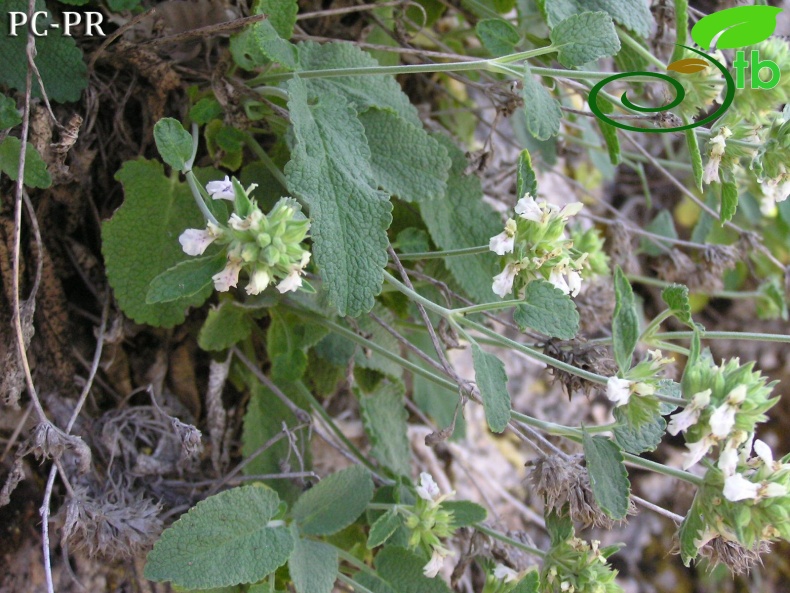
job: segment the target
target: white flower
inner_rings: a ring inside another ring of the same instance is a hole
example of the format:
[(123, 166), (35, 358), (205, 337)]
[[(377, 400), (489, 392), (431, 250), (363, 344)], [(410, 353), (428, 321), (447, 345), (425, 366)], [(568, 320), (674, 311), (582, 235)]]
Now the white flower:
[(184, 252), (189, 255), (195, 256), (202, 255), (207, 247), (221, 235), (221, 229), (212, 223), (208, 223), (207, 229), (186, 229), (178, 238)]
[(514, 570), (500, 563), (496, 565), (494, 570), (493, 575), (496, 579), (502, 580), (506, 583), (513, 582), (519, 579), (519, 574)]
[(772, 449), (763, 441), (759, 439), (755, 440), (753, 445), (754, 451), (759, 457), (767, 467), (775, 470), (775, 466), (773, 458)]
[(723, 494), (726, 499), (733, 502), (748, 499), (756, 499), (760, 485), (752, 482), (743, 477), (743, 475), (737, 473), (726, 478), (724, 483)]
[(717, 442), (710, 434), (697, 441), (692, 443), (686, 443), (686, 447), (690, 450), (682, 455), (685, 459), (682, 465), (683, 469), (688, 469), (700, 461), (705, 455)]
[(568, 275), (568, 286), (570, 290), (570, 295), (575, 298), (579, 293), (581, 289), (582, 283), (582, 278), (580, 273), (574, 270), (570, 270), (567, 275)]
[(764, 179), (759, 181), (763, 196), (760, 205), (760, 209), (763, 215), (768, 216), (774, 216), (776, 213), (776, 204), (787, 199), (790, 192), (790, 178), (785, 174), (783, 174), (774, 179)]
[(420, 485), (415, 489), (419, 497), (427, 501), (432, 502), (440, 495), (440, 490), (438, 485), (429, 473), (423, 471), (420, 475)]
[(233, 201), (235, 200), (235, 195), (232, 182), (227, 174), (223, 181), (215, 181), (209, 182), (206, 186), (206, 190), (213, 199), (223, 199)]
[(512, 262), (507, 264), (502, 272), (493, 278), (494, 281), (492, 287), (493, 292), (501, 298), (503, 298), (512, 291), (514, 280), (520, 268), (519, 268), (518, 264)]
[(291, 291), (295, 291), (302, 286), (301, 269), (295, 267), (290, 272), (276, 287), (281, 294)]
[(627, 404), (630, 398), (631, 392), (631, 386), (632, 382), (626, 379), (623, 379), (616, 376), (611, 376), (607, 382), (607, 397), (610, 401), (615, 402), (617, 408), (618, 407)]
[(303, 251), (300, 261), (299, 266), (300, 269), (304, 269), (306, 267), (310, 260), (311, 256), (311, 252), (307, 251)]
[(781, 484), (773, 482), (764, 482), (758, 490), (758, 498), (766, 498), (783, 497), (788, 495), (788, 491), (787, 487)]
[(263, 267), (258, 267), (251, 275), (250, 280), (245, 290), (248, 295), (256, 295), (262, 292), (267, 288), (271, 281), (271, 276), (268, 269)]
[(688, 428), (697, 423), (703, 409), (708, 405), (710, 400), (711, 390), (707, 389), (694, 395), (689, 405), (682, 411), (671, 416), (670, 422), (667, 428), (667, 432), (672, 435), (677, 435), (681, 430), (685, 432)]
[(434, 549), (430, 560), (423, 568), (424, 575), (428, 578), (435, 578), (443, 566), (445, 556), (439, 549)]
[(565, 295), (569, 294), (571, 290), (563, 275), (561, 266), (557, 266), (553, 268), (547, 281), (556, 287), (555, 288), (561, 290)]
[(514, 248), (514, 240), (516, 232), (516, 222), (512, 219), (508, 219), (503, 232), (491, 238), (489, 245), (489, 249), (498, 255), (504, 255), (507, 253), (512, 253)]
[[(540, 223), (542, 222), (544, 214), (544, 210), (528, 192), (525, 196), (518, 201), (515, 207), (515, 212), (525, 219)], [(545, 204), (545, 201), (540, 201), (544, 204)]]
[(237, 285), (239, 275), (241, 268), (241, 260), (234, 258), (228, 259), (228, 261), (224, 269), (218, 273), (212, 276), (214, 283), (215, 289), (220, 292), (224, 292)]
[(715, 409), (710, 419), (711, 433), (720, 439), (728, 437), (735, 423), (735, 416), (741, 403), (745, 400), (747, 389), (745, 385), (741, 384), (736, 387), (728, 394), (727, 398), (723, 404)]
[(728, 477), (734, 475), (736, 471), (738, 461), (738, 457), (737, 447), (731, 447), (729, 443), (720, 454), (718, 462), (718, 467), (723, 473), (725, 477)]
[(640, 396), (647, 396), (655, 394), (656, 389), (654, 385), (650, 383), (642, 382), (638, 382), (633, 385), (632, 389), (634, 393)]
[(564, 206), (560, 211), (559, 215), (563, 220), (567, 220), (568, 218), (577, 214), (582, 209), (584, 205), (580, 202), (574, 202)]

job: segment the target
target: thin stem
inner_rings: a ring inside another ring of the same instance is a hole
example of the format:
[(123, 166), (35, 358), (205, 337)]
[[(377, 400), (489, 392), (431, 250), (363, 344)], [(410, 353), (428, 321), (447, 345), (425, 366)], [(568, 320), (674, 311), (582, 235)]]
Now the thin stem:
[(658, 314), (648, 325), (644, 330), (639, 337), (639, 341), (643, 341), (650, 338), (655, 331), (659, 328), (662, 322), (669, 318), (673, 316), (672, 310), (668, 309)]
[(286, 177), (252, 135), (247, 133), (244, 138), (246, 144), (261, 161), (267, 169), (283, 188), (287, 190), (288, 186)]
[(547, 555), (543, 550), (530, 546), (522, 542), (516, 540), (498, 531), (494, 530), (479, 523), (475, 523), (473, 526), (476, 530), (498, 540), (513, 546), (526, 552), (544, 559)]
[(623, 43), (628, 46), (643, 58), (654, 65), (659, 69), (663, 71), (666, 70), (666, 65), (635, 40), (624, 30), (617, 26), (617, 32), (618, 36)]
[(489, 245), (484, 245), (458, 249), (427, 252), (405, 253), (398, 253), (398, 256), (401, 261), (418, 260), (437, 259), (449, 257), (472, 255), (486, 253), (490, 251)]
[(454, 309), (452, 311), (452, 316), (462, 316), (474, 313), (504, 309), (515, 307), (524, 304), (524, 300), (518, 299), (497, 302), (487, 303)]
[(337, 574), (337, 578), (352, 588), (355, 592), (364, 593), (373, 593), (372, 591), (357, 582), (353, 579), (347, 576), (342, 573), (338, 572)]
[(639, 467), (651, 471), (679, 479), (698, 486), (702, 486), (704, 482), (702, 478), (688, 472), (674, 468), (649, 460), (640, 457), (626, 452), (622, 453), (627, 465), (628, 464)]
[(404, 294), (416, 302), (422, 305), (427, 309), (432, 311), (446, 318), (452, 317), (452, 311), (440, 306), (409, 288), (386, 271), (383, 271), (384, 279), (400, 292)]
[(206, 220), (215, 225), (220, 226), (220, 224), (208, 208), (201, 194), (196, 176), (193, 171), (190, 170), (185, 172), (185, 177), (198, 207)]
[[(708, 331), (701, 331), (700, 335), (702, 339), (715, 339), (734, 340), (757, 341), (784, 343), (790, 343), (790, 335), (748, 332)], [(690, 339), (694, 336), (694, 332), (688, 331), (678, 331), (676, 332), (671, 332), (655, 334), (654, 338), (663, 340)]]

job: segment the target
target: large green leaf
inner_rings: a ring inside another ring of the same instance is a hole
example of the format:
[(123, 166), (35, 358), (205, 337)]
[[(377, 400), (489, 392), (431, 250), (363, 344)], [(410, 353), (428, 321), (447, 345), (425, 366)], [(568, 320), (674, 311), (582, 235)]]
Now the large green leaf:
[(475, 27), (477, 35), (480, 39), (487, 50), (495, 57), (501, 56), (515, 52), (515, 47), (518, 43), (520, 39), (520, 35), (517, 29), (509, 22), (503, 19), (483, 19), (478, 22)]
[(653, 410), (648, 416), (643, 415), (640, 408), (648, 399), (639, 397), (632, 397), (627, 405), (614, 408), (613, 413), (618, 424), (613, 431), (614, 440), (626, 451), (637, 455), (647, 451), (655, 450), (663, 438), (666, 427), (666, 421), (657, 410)]
[(376, 556), (375, 563), (379, 576), (389, 583), (398, 593), (451, 593), (450, 587), (440, 578), (427, 578), (423, 573), (423, 568), (427, 561), (408, 550), (394, 546), (387, 546)]
[(227, 262), (227, 255), (223, 252), (190, 259), (179, 263), (163, 272), (153, 279), (149, 287), (146, 297), (146, 304), (171, 302), (193, 296), (204, 291), (212, 285), (212, 276), (221, 271)]
[(256, 582), (283, 565), (292, 554), (294, 543), (290, 530), (280, 521), (269, 524), (278, 512), (279, 498), (275, 492), (265, 486), (253, 485), (229, 490), (200, 502), (164, 532), (148, 556), (144, 576), (153, 581), (170, 581), (176, 586), (188, 589), (204, 589)]
[(357, 316), (373, 308), (374, 297), (381, 291), (388, 241), (386, 231), (391, 221), (391, 205), (386, 194), (378, 190), (372, 169), (364, 129), (351, 105), (341, 96), (333, 92), (326, 92), (319, 96), (309, 96), (304, 81), (294, 77), (288, 84), (290, 113), (296, 145), (292, 149), (291, 160), (285, 167), (289, 188), (309, 203), (314, 260), (319, 267), (331, 300), (341, 315)]
[[(488, 243), (491, 237), (502, 231), (501, 219), (484, 200), (480, 179), (474, 175), (464, 175), (468, 163), (463, 152), (444, 136), (435, 136), (449, 152), (452, 162), (446, 197), (421, 203), (420, 208), (423, 219), (435, 244), (441, 249), (448, 250), (477, 246)], [(490, 302), (496, 298), (491, 288), (493, 277), (496, 273), (497, 257), (492, 253), (447, 258), (444, 263), (458, 283), (468, 296), (478, 302)]]
[[(27, 142), (25, 152), (25, 162), (23, 176), (23, 182), (26, 187), (44, 189), (51, 186), (51, 177), (41, 156), (32, 144)], [(0, 173), (6, 174), (10, 179), (15, 181), (18, 179), (19, 159), (21, 152), (21, 141), (13, 136), (7, 136), (0, 144)]]
[(532, 281), (527, 287), (525, 293), (524, 304), (519, 304), (512, 315), (521, 332), (531, 328), (548, 336), (563, 339), (572, 339), (579, 330), (579, 314), (571, 298), (562, 291), (546, 281)]
[(453, 517), (452, 524), (454, 528), (467, 527), (487, 519), (487, 512), (485, 508), (473, 502), (465, 500), (458, 501), (443, 501), (441, 504), (442, 509), (453, 513)]
[(604, 12), (582, 12), (562, 21), (552, 29), (550, 36), (553, 44), (558, 50), (558, 59), (561, 64), (569, 68), (581, 66), (600, 58), (615, 55), (620, 49), (620, 42), (611, 17)]
[(211, 284), (192, 296), (165, 303), (148, 304), (146, 298), (150, 283), (156, 276), (189, 257), (183, 253), (177, 237), (186, 227), (203, 228), (205, 223), (186, 184), (180, 183), (176, 176), (165, 177), (161, 163), (141, 159), (126, 162), (115, 177), (124, 185), (125, 200), (113, 217), (102, 224), (102, 249), (109, 281), (118, 303), (125, 314), (138, 323), (164, 327), (171, 327), (184, 321), (186, 308), (202, 304), (212, 291)]
[[(64, 36), (61, 28), (50, 28), (54, 22), (51, 15), (47, 11), (43, 0), (35, 0), (35, 12), (47, 12), (46, 16), (37, 20), (36, 25), (40, 31), (46, 31), (45, 36), (35, 36), (36, 53), (35, 62), (48, 97), (52, 102), (69, 102), (78, 101), (82, 91), (87, 85), (87, 68), (83, 60), (83, 55), (73, 38)], [(0, 84), (24, 92), (26, 85), (27, 61), (26, 53), (27, 27), (21, 27), (13, 38), (10, 34), (7, 14), (13, 11), (27, 13), (29, 0), (3, 0), (2, 12), (4, 16), (3, 31), (0, 35), (0, 55), (4, 61), (0, 70)], [(31, 95), (35, 98), (41, 98), (40, 87), (34, 75)]]
[(589, 473), (591, 487), (597, 504), (606, 515), (616, 520), (624, 519), (629, 508), (630, 484), (623, 460), (621, 449), (616, 443), (606, 437), (592, 436), (584, 430), (583, 435), (583, 442), (586, 465)]
[(511, 399), (507, 387), (507, 376), (502, 362), (495, 355), (483, 351), (477, 344), (472, 343), (473, 362), (475, 371), (475, 379), (482, 397), (485, 414), (489, 427), (493, 432), (500, 433), (504, 431), (510, 419), (511, 413)]
[(362, 514), (373, 495), (373, 482), (369, 472), (363, 465), (355, 465), (330, 475), (311, 489), (302, 494), (292, 509), (292, 514), (302, 533), (308, 535), (330, 535), (350, 525)]
[(648, 4), (642, 0), (537, 0), (550, 28), (553, 28), (566, 19), (586, 11), (603, 11), (609, 14), (615, 22), (631, 30), (641, 37), (646, 38), (650, 35), (653, 19)]
[(203, 350), (214, 351), (223, 350), (232, 346), (245, 339), (250, 335), (254, 322), (250, 310), (242, 306), (234, 300), (224, 300), (218, 307), (214, 307), (209, 310), (207, 317), (198, 335), (198, 344)]
[(559, 103), (543, 85), (532, 76), (529, 66), (525, 65), (525, 74), (522, 80), (523, 84), (522, 95), (524, 102), (524, 111), (529, 131), (536, 139), (544, 141), (559, 134), (562, 115)]
[(276, 383), (297, 381), (302, 378), (307, 366), (307, 354), (306, 349), (314, 345), (322, 339), (328, 332), (325, 328), (314, 323), (306, 323), (293, 314), (275, 307), (269, 310), (271, 320), (267, 333), (267, 351), (271, 365), (271, 376)]
[(0, 92), (0, 130), (2, 130), (13, 127), (22, 122), (22, 118), (16, 107), (16, 102), (11, 98)]
[(372, 549), (381, 545), (389, 539), (398, 528), (402, 526), (403, 521), (396, 509), (391, 509), (380, 515), (371, 526), (367, 543), (367, 548)]
[(371, 443), (371, 453), (381, 464), (389, 469), (396, 475), (409, 476), (411, 471), (410, 460), (410, 450), (407, 432), (407, 422), (408, 414), (404, 406), (404, 386), (400, 383), (385, 382), (379, 385), (377, 389), (370, 395), (359, 394), (359, 398), (363, 422), (366, 432)]
[(371, 154), (371, 166), (378, 185), (390, 194), (406, 201), (413, 202), (440, 198), (445, 195), (451, 162), (446, 149), (420, 126), (414, 124), (390, 111), (375, 108), (371, 108), (359, 116), (364, 128)]
[(288, 568), (297, 593), (332, 593), (338, 569), (338, 555), (336, 549), (328, 544), (298, 537), (298, 530), (294, 527), (293, 532), (295, 544), (293, 553), (288, 561)]

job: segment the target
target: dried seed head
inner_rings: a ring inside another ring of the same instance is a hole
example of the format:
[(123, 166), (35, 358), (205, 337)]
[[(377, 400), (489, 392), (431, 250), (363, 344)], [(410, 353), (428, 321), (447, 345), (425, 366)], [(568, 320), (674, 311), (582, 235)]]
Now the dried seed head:
[(84, 551), (91, 557), (99, 556), (112, 560), (130, 559), (137, 556), (151, 546), (162, 530), (162, 522), (159, 517), (161, 507), (145, 497), (123, 494), (119, 491), (105, 495), (102, 499), (92, 499), (85, 489), (79, 489), (65, 504), (61, 513), (65, 515), (61, 541), (75, 551)]
[(762, 541), (751, 549), (747, 549), (738, 542), (724, 539), (720, 536), (716, 536), (704, 545), (699, 551), (701, 555), (709, 561), (709, 572), (719, 564), (725, 564), (733, 575), (747, 573), (757, 564), (762, 564), (761, 555), (770, 552), (770, 543)]
[(626, 274), (634, 274), (639, 272), (639, 264), (635, 255), (636, 251), (631, 234), (623, 222), (618, 219), (609, 225), (607, 236), (607, 243), (610, 247), (609, 251), (609, 255), (613, 263), (619, 265)]
[(201, 431), (191, 424), (184, 423), (174, 417), (170, 417), (171, 423), (182, 445), (181, 454), (182, 460), (194, 460), (198, 459), (203, 449), (201, 438), (202, 434)]
[[(572, 365), (578, 368), (605, 376), (613, 376), (617, 371), (616, 364), (605, 347), (587, 344), (581, 337), (570, 341), (550, 340), (546, 343), (545, 353), (558, 360)], [(588, 398), (595, 392), (601, 389), (601, 386), (579, 376), (560, 369), (551, 367), (550, 371), (554, 382), (558, 382), (562, 385), (563, 391), (569, 398), (574, 393), (581, 390)]]
[(585, 289), (574, 300), (579, 311), (580, 323), (580, 328), (583, 333), (590, 335), (595, 333), (611, 322), (615, 304), (614, 288), (609, 277), (596, 277), (587, 284)]
[[(596, 503), (591, 487), (588, 470), (583, 465), (583, 455), (574, 455), (569, 458), (563, 458), (557, 455), (542, 457), (532, 463), (533, 468), (529, 476), (530, 481), (544, 498), (547, 510), (553, 510), (561, 515), (568, 513), (572, 521), (581, 523), (585, 528), (591, 526), (612, 529), (617, 522), (606, 515)], [(633, 515), (636, 511), (632, 501), (627, 514)]]
[(70, 450), (74, 455), (78, 472), (82, 474), (87, 473), (90, 468), (92, 455), (89, 447), (80, 437), (66, 434), (49, 422), (42, 422), (37, 425), (33, 432), (33, 451), (37, 459), (48, 458), (61, 459), (66, 451)]
[(14, 463), (13, 467), (9, 473), (1, 490), (0, 491), (0, 508), (10, 503), (11, 495), (21, 481), (24, 480), (25, 476), (24, 470), (21, 458), (17, 458)]

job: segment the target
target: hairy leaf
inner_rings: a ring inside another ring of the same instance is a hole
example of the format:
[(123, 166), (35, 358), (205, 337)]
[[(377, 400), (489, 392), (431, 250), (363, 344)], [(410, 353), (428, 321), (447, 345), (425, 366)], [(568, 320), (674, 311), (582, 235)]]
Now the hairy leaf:
[(293, 553), (288, 561), (288, 568), (297, 593), (332, 593), (338, 568), (338, 555), (336, 549), (328, 544), (298, 537), (298, 531), (294, 525), (292, 531), (295, 543)]
[(621, 448), (614, 442), (606, 437), (592, 436), (584, 430), (583, 435), (583, 442), (586, 464), (589, 473), (591, 487), (597, 503), (603, 512), (613, 519), (618, 520), (624, 519), (629, 508), (630, 484), (624, 463)]
[(428, 578), (422, 573), (426, 560), (403, 548), (392, 546), (387, 546), (379, 552), (375, 560), (375, 565), (380, 576), (386, 581), (399, 593), (450, 593), (451, 591), (446, 583), (440, 578)]
[(371, 154), (371, 168), (380, 188), (392, 195), (410, 203), (444, 197), (447, 190), (447, 183), (451, 162), (446, 149), (422, 128), (399, 116), (390, 111), (375, 108), (371, 108), (359, 116), (364, 128)]
[(615, 407), (613, 412), (615, 420), (620, 424), (613, 431), (615, 441), (627, 452), (638, 455), (642, 452), (655, 450), (662, 440), (667, 425), (664, 418), (660, 416), (657, 410), (646, 418), (636, 411), (639, 406), (646, 399), (638, 397), (632, 397), (627, 406)]
[(146, 297), (146, 304), (165, 303), (193, 296), (203, 291), (212, 284), (212, 276), (223, 269), (227, 260), (225, 252), (189, 259), (179, 263), (163, 272), (154, 278), (149, 287)]
[(545, 17), (550, 28), (553, 28), (568, 18), (586, 11), (602, 11), (608, 13), (615, 22), (631, 30), (642, 38), (647, 38), (650, 34), (653, 21), (652, 15), (649, 9), (649, 5), (641, 0), (538, 0), (539, 5)]
[(373, 495), (373, 482), (369, 472), (363, 465), (355, 465), (330, 475), (311, 489), (303, 493), (292, 509), (293, 518), (299, 525), (301, 533), (308, 535), (330, 535), (350, 525), (362, 514)]
[(524, 101), (524, 108), (529, 131), (536, 139), (544, 141), (559, 133), (562, 114), (559, 103), (543, 85), (531, 75), (531, 70), (525, 64), (525, 74), (523, 80), (522, 96)]
[(201, 228), (206, 224), (194, 202), (189, 188), (174, 177), (165, 177), (161, 163), (141, 159), (126, 162), (115, 177), (124, 185), (125, 200), (113, 217), (102, 224), (102, 249), (109, 281), (119, 305), (126, 315), (136, 322), (169, 328), (184, 321), (187, 307), (201, 305), (213, 290), (210, 284), (195, 295), (167, 303), (148, 304), (145, 300), (151, 281), (161, 273), (189, 257), (184, 254), (178, 240), (179, 235), (186, 227)]
[(536, 197), (538, 192), (537, 180), (535, 172), (533, 168), (529, 150), (525, 149), (520, 152), (517, 164), (517, 183), (516, 196), (517, 200), (523, 198), (528, 192), (531, 196)]
[(294, 314), (281, 311), (276, 307), (269, 310), (271, 320), (267, 333), (267, 351), (271, 364), (271, 377), (276, 382), (290, 382), (300, 380), (306, 370), (307, 362), (307, 356), (306, 349), (320, 341), (329, 332), (325, 328), (313, 323), (304, 323)]
[(198, 344), (203, 350), (212, 351), (219, 351), (230, 347), (246, 339), (251, 334), (253, 321), (249, 310), (244, 308), (232, 300), (224, 300), (218, 307), (214, 307), (209, 310), (207, 317), (198, 335)]
[(570, 68), (580, 66), (598, 59), (616, 54), (620, 49), (620, 42), (610, 16), (603, 12), (583, 12), (566, 19), (553, 28), (550, 36), (553, 44), (558, 50), (558, 61), (566, 67)]
[(441, 504), (442, 509), (453, 513), (453, 518), (452, 524), (456, 528), (467, 527), (479, 522), (484, 521), (487, 517), (487, 512), (485, 508), (473, 502), (464, 500), (457, 501), (443, 501)]
[(357, 316), (371, 309), (382, 285), (388, 240), (386, 231), (391, 221), (391, 206), (385, 193), (377, 190), (364, 130), (353, 109), (343, 97), (331, 92), (310, 98), (305, 82), (295, 77), (288, 83), (290, 113), (296, 144), (293, 148), (291, 161), (285, 167), (289, 188), (309, 203), (314, 260), (319, 267), (330, 298), (341, 316)]
[(686, 139), (692, 166), (692, 170), (695, 184), (701, 192), (703, 189), (703, 177), (704, 171), (699, 143), (694, 129), (689, 129), (684, 131)]
[(489, 427), (493, 432), (500, 433), (504, 431), (510, 418), (511, 412), (511, 399), (507, 387), (507, 376), (502, 362), (493, 354), (484, 352), (477, 344), (472, 343), (473, 362), (475, 371), (475, 379), (482, 397), (486, 419)]
[(193, 143), (192, 135), (186, 131), (179, 121), (172, 118), (162, 118), (155, 124), (153, 133), (157, 148), (161, 157), (164, 162), (173, 168), (180, 171), (184, 169), (186, 162), (192, 157)]
[[(50, 187), (52, 182), (51, 177), (41, 156), (32, 144), (27, 142), (25, 152), (25, 160), (23, 182), (26, 187), (44, 189)], [(0, 144), (0, 172), (5, 174), (13, 181), (18, 180), (19, 160), (21, 152), (21, 141), (13, 136), (7, 136)]]
[(396, 475), (409, 476), (411, 469), (410, 462), (411, 458), (407, 430), (407, 422), (408, 414), (404, 406), (404, 386), (400, 383), (392, 383), (388, 382), (379, 385), (373, 394), (366, 396), (358, 393), (365, 430), (371, 443), (371, 453), (381, 464), (389, 469)]
[(511, 593), (538, 593), (540, 582), (539, 573), (535, 570), (530, 570), (516, 586)]
[(157, 581), (171, 581), (174, 585), (188, 589), (203, 589), (256, 582), (287, 562), (294, 548), (294, 542), (289, 529), (280, 522), (268, 525), (278, 512), (279, 499), (275, 492), (265, 486), (253, 485), (229, 490), (201, 501), (163, 533), (148, 556), (144, 574), (147, 579)]
[(638, 340), (639, 332), (639, 322), (632, 288), (619, 266), (617, 266), (614, 273), (614, 283), (616, 302), (613, 316), (612, 331), (612, 336), (615, 359), (619, 369), (624, 372), (631, 368), (632, 356)]
[(0, 92), (0, 130), (8, 129), (22, 123), (22, 118), (16, 107), (16, 102), (11, 98)]
[(721, 197), (720, 220), (723, 223), (728, 222), (734, 216), (738, 206), (739, 196), (738, 187), (734, 181), (724, 181), (721, 185)]
[(525, 304), (518, 305), (512, 315), (521, 332), (530, 328), (549, 336), (564, 339), (572, 339), (579, 330), (579, 314), (574, 303), (570, 297), (546, 281), (539, 280), (530, 282), (525, 291)]
[(483, 19), (478, 21), (475, 28), (477, 35), (485, 47), (493, 56), (498, 57), (515, 52), (515, 47), (518, 43), (520, 39), (520, 35), (517, 29), (510, 23), (503, 19)]
[(372, 549), (381, 545), (387, 541), (392, 535), (403, 523), (402, 519), (394, 509), (390, 509), (384, 513), (372, 524), (367, 542), (367, 548)]
[(691, 317), (691, 308), (689, 298), (689, 291), (687, 286), (676, 284), (665, 287), (661, 294), (662, 298), (672, 311), (675, 316), (682, 322), (687, 325), (694, 327), (694, 323)]

